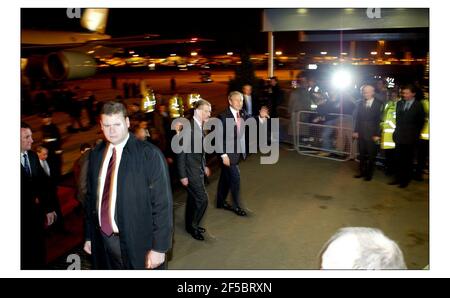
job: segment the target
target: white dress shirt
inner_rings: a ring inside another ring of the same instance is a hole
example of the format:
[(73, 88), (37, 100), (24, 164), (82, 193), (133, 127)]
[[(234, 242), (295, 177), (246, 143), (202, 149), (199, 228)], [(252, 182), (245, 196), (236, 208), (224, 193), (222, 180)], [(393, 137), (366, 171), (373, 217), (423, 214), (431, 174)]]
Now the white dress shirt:
[(252, 99), (250, 95), (244, 95), (246, 107), (247, 109), (247, 114), (252, 115)]
[(117, 183), (118, 171), (124, 147), (129, 139), (129, 133), (125, 140), (119, 144), (115, 145), (109, 143), (107, 148), (107, 152), (103, 162), (100, 174), (100, 184), (98, 198), (97, 202), (98, 218), (101, 227), (101, 207), (103, 191), (107, 172), (109, 162), (111, 158), (113, 149), (114, 147), (116, 150), (116, 159), (115, 166), (114, 170), (112, 174), (112, 182), (111, 180), (112, 188), (111, 200), (110, 217), (112, 220), (112, 227), (114, 233), (120, 233), (114, 216), (115, 215), (115, 211), (117, 195)]
[(371, 108), (372, 104), (374, 100), (374, 98), (368, 100), (366, 100), (365, 103), (366, 108)]
[[(229, 107), (229, 108), (233, 115), (234, 119), (236, 123), (237, 126), (237, 114), (239, 111), (230, 106)], [(221, 157), (229, 156), (226, 153), (224, 154), (222, 154)], [(241, 125), (243, 125), (243, 121), (242, 117), (240, 117), (241, 121)], [(241, 147), (242, 145), (242, 140), (241, 142)], [(226, 130), (226, 128), (223, 129)], [(243, 139), (242, 137), (241, 139)]]
[(42, 168), (44, 169), (44, 171), (47, 175), (48, 176), (52, 175), (51, 174), (49, 166), (47, 161), (45, 160), (39, 160)]

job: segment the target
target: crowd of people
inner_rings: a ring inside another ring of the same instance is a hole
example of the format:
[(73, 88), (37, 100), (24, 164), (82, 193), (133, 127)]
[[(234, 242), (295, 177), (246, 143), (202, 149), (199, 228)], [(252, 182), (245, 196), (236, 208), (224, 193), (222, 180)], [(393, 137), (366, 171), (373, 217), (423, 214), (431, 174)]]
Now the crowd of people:
[[(382, 79), (372, 83), (365, 83), (361, 85), (359, 94), (352, 93), (334, 88), (329, 88), (325, 91), (317, 91), (316, 81), (310, 78), (300, 77), (298, 81), (298, 88), (291, 92), (289, 104), (289, 109), (292, 115), (300, 112), (300, 120), (303, 124), (298, 132), (301, 140), (314, 141), (313, 146), (320, 149), (319, 156), (333, 156), (333, 153), (351, 152), (352, 138), (357, 141), (357, 159), (359, 159), (359, 171), (354, 178), (362, 178), (366, 181), (372, 180), (377, 160), (383, 165), (387, 175), (395, 177), (389, 184), (406, 188), (412, 179), (423, 181), (423, 175), (427, 167), (429, 140), (429, 100), (427, 94), (416, 84), (406, 84), (388, 89)], [(292, 116), (291, 128), (296, 125), (296, 117)], [(295, 134), (292, 129), (290, 134)]]
[[(89, 93), (83, 104), (68, 110), (72, 121), (67, 131), (73, 132), (83, 129), (80, 108), (87, 108), (90, 126), (100, 122), (104, 138), (93, 144), (83, 143), (80, 147), (80, 156), (74, 164), (73, 171), (76, 183), (76, 196), (84, 210), (86, 238), (84, 250), (92, 256), (93, 269), (165, 269), (167, 265), (167, 252), (171, 249), (173, 232), (172, 187), (175, 180), (185, 188), (187, 195), (185, 221), (185, 229), (195, 240), (203, 241), (206, 228), (201, 224), (208, 205), (207, 178), (211, 172), (207, 165), (206, 151), (173, 153), (170, 140), (184, 128), (173, 130), (167, 102), (159, 95), (157, 109), (152, 113), (144, 113), (137, 104), (127, 104), (123, 98), (98, 104), (93, 93)], [(427, 119), (427, 101), (412, 84), (403, 86), (400, 100), (395, 94), (368, 84), (361, 86), (361, 101), (340, 97), (336, 89), (325, 93), (316, 92), (314, 80), (301, 78), (297, 89), (291, 92), (289, 107), (291, 111), (310, 111), (312, 102), (317, 103), (317, 115), (307, 121), (324, 123), (325, 127), (335, 127), (340, 113), (354, 116), (353, 138), (358, 140), (360, 171), (355, 177), (371, 181), (380, 144), (385, 153), (387, 172), (396, 174), (393, 183), (405, 188), (413, 176), (413, 162), (417, 152), (416, 179), (421, 175), (425, 167), (428, 144), (420, 141), (429, 133), (424, 131)], [(58, 225), (64, 230), (63, 218), (56, 193), (57, 185), (61, 178), (62, 156), (61, 134), (52, 120), (51, 108), (42, 106), (43, 144), (36, 149), (37, 155), (31, 150), (32, 138), (31, 127), (25, 123), (21, 124), (22, 206), (22, 269), (45, 269), (45, 228)], [(243, 84), (241, 91), (231, 91), (227, 97), (228, 107), (218, 117), (223, 124), (232, 119), (234, 126), (232, 151), (216, 152), (221, 171), (216, 194), (216, 208), (232, 211), (239, 216), (248, 216), (242, 204), (239, 164), (248, 157), (248, 141), (244, 136), (241, 125), (249, 118), (255, 118), (258, 127), (278, 116), (280, 106), (284, 101), (284, 92), (280, 87), (277, 78), (273, 76), (267, 85), (262, 85), (254, 91), (252, 84)], [(206, 135), (203, 127), (211, 116), (212, 104), (204, 99), (198, 99), (190, 112), (191, 137), (203, 139)], [(333, 129), (324, 129), (321, 134), (324, 149), (332, 151), (334, 133)], [(327, 268), (329, 254), (324, 252), (322, 268)], [(130, 87), (124, 84), (124, 98), (129, 96)], [(224, 149), (230, 139), (224, 135)], [(227, 200), (231, 192), (231, 203)], [(398, 268), (404, 268), (400, 261)], [(382, 269), (368, 267), (364, 269)]]

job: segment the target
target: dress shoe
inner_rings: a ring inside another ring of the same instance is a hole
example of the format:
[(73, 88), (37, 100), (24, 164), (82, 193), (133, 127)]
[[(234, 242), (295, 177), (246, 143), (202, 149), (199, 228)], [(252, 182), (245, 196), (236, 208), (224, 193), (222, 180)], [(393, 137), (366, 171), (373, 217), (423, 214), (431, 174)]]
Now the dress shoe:
[(357, 178), (361, 178), (365, 176), (361, 174), (357, 174), (352, 177)]
[(191, 236), (195, 239), (201, 241), (205, 240), (204, 239), (203, 235), (201, 235), (201, 233), (197, 230), (193, 232), (192, 231)]
[(225, 203), (221, 206), (217, 206), (217, 208), (221, 209), (220, 208), (227, 210), (233, 211), (233, 210), (232, 206), (227, 203)]
[(197, 231), (201, 233), (205, 233), (206, 231), (206, 229), (202, 227), (198, 227), (197, 230)]
[(389, 181), (388, 185), (397, 185), (401, 183), (397, 180), (394, 180), (390, 182)]
[(234, 209), (234, 211), (237, 215), (242, 216), (246, 216), (247, 214), (244, 210), (238, 207)]
[(365, 176), (364, 181), (371, 181), (372, 179), (372, 177), (366, 177)]

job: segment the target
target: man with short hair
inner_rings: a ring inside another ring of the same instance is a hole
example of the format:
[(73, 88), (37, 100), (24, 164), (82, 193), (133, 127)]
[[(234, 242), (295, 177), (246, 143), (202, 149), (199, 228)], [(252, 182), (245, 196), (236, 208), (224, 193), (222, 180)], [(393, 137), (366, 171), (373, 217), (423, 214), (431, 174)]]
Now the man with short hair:
[(245, 84), (242, 88), (242, 92), (244, 97), (244, 101), (243, 110), (250, 116), (257, 116), (259, 111), (260, 107), (258, 100), (252, 91), (252, 86), (249, 84)]
[(402, 100), (397, 103), (396, 112), (396, 126), (393, 137), (395, 143), (396, 157), (398, 161), (397, 171), (395, 180), (390, 183), (392, 185), (398, 184), (400, 188), (404, 188), (408, 186), (413, 174), (414, 153), (419, 141), (422, 129), (425, 122), (425, 113), (423, 105), (420, 101), (415, 99), (416, 89), (413, 85), (407, 85), (402, 88)]
[[(186, 207), (185, 222), (186, 231), (191, 234), (193, 238), (200, 241), (204, 240), (202, 233), (206, 232), (205, 228), (201, 227), (200, 223), (205, 213), (208, 203), (208, 196), (205, 185), (205, 176), (210, 176), (210, 171), (206, 164), (206, 158), (203, 146), (203, 140), (204, 136), (203, 125), (209, 118), (211, 114), (211, 104), (203, 98), (194, 103), (194, 114), (193, 118), (190, 122), (191, 132), (191, 141), (190, 152), (182, 152), (177, 155), (177, 164), (178, 172), (182, 185), (186, 188), (188, 195)], [(202, 141), (201, 151), (196, 153), (194, 143)]]
[(53, 209), (56, 213), (56, 220), (53, 226), (61, 231), (64, 231), (63, 217), (58, 196), (57, 192), (58, 186), (58, 181), (54, 172), (55, 166), (48, 159), (49, 155), (49, 151), (46, 147), (42, 146), (37, 146), (36, 150), (39, 160), (40, 166), (43, 170), (45, 174), (43, 180), (45, 183), (46, 192), (48, 193), (49, 201)]
[(379, 229), (362, 227), (349, 227), (340, 229), (327, 242), (320, 253), (321, 269), (350, 269), (373, 270), (382, 270), (391, 269), (389, 270), (407, 269), (404, 260), (402, 252), (396, 243), (384, 235)]
[(360, 162), (359, 167), (359, 173), (353, 177), (358, 178), (364, 178), (365, 181), (371, 181), (375, 167), (375, 161), (378, 148), (377, 149), (381, 134), (380, 124), (381, 120), (381, 112), (383, 105), (381, 102), (374, 97), (375, 93), (374, 87), (370, 85), (364, 85), (362, 89), (363, 100), (359, 104), (357, 108), (357, 115), (355, 121), (355, 127), (353, 137), (358, 140), (359, 154), (359, 158)]
[(86, 198), (87, 209), (86, 220), (87, 234), (84, 248), (87, 253), (92, 254), (94, 269), (165, 269), (166, 253), (171, 248), (173, 230), (172, 215), (172, 194), (167, 166), (163, 155), (160, 150), (150, 143), (138, 141), (129, 131), (130, 122), (123, 104), (115, 102), (108, 102), (103, 105), (100, 115), (100, 122), (106, 141), (98, 145), (90, 153), (88, 176), (88, 190)]
[(21, 227), (21, 269), (45, 269), (46, 259), (45, 230), (45, 225), (49, 226), (53, 224), (56, 219), (56, 214), (51, 204), (48, 192), (45, 188), (45, 174), (39, 163), (39, 158), (31, 149), (33, 141), (31, 127), (22, 121), (20, 134), (21, 142), (20, 146), (21, 152)]

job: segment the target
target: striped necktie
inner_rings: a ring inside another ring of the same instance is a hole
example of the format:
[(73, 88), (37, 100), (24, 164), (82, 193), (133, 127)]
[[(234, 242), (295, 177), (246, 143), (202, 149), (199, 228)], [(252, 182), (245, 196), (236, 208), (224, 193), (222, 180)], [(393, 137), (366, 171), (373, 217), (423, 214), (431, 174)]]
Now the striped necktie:
[(28, 176), (30, 177), (32, 176), (31, 173), (31, 168), (29, 162), (27, 153), (25, 152), (23, 155), (24, 161), (24, 165), (23, 165)]
[(117, 149), (113, 148), (113, 152), (108, 165), (103, 191), (101, 205), (101, 229), (103, 233), (107, 236), (109, 236), (113, 234), (112, 222), (110, 210), (111, 206), (111, 198), (112, 192), (111, 185), (112, 175), (115, 167), (116, 159), (116, 150)]

